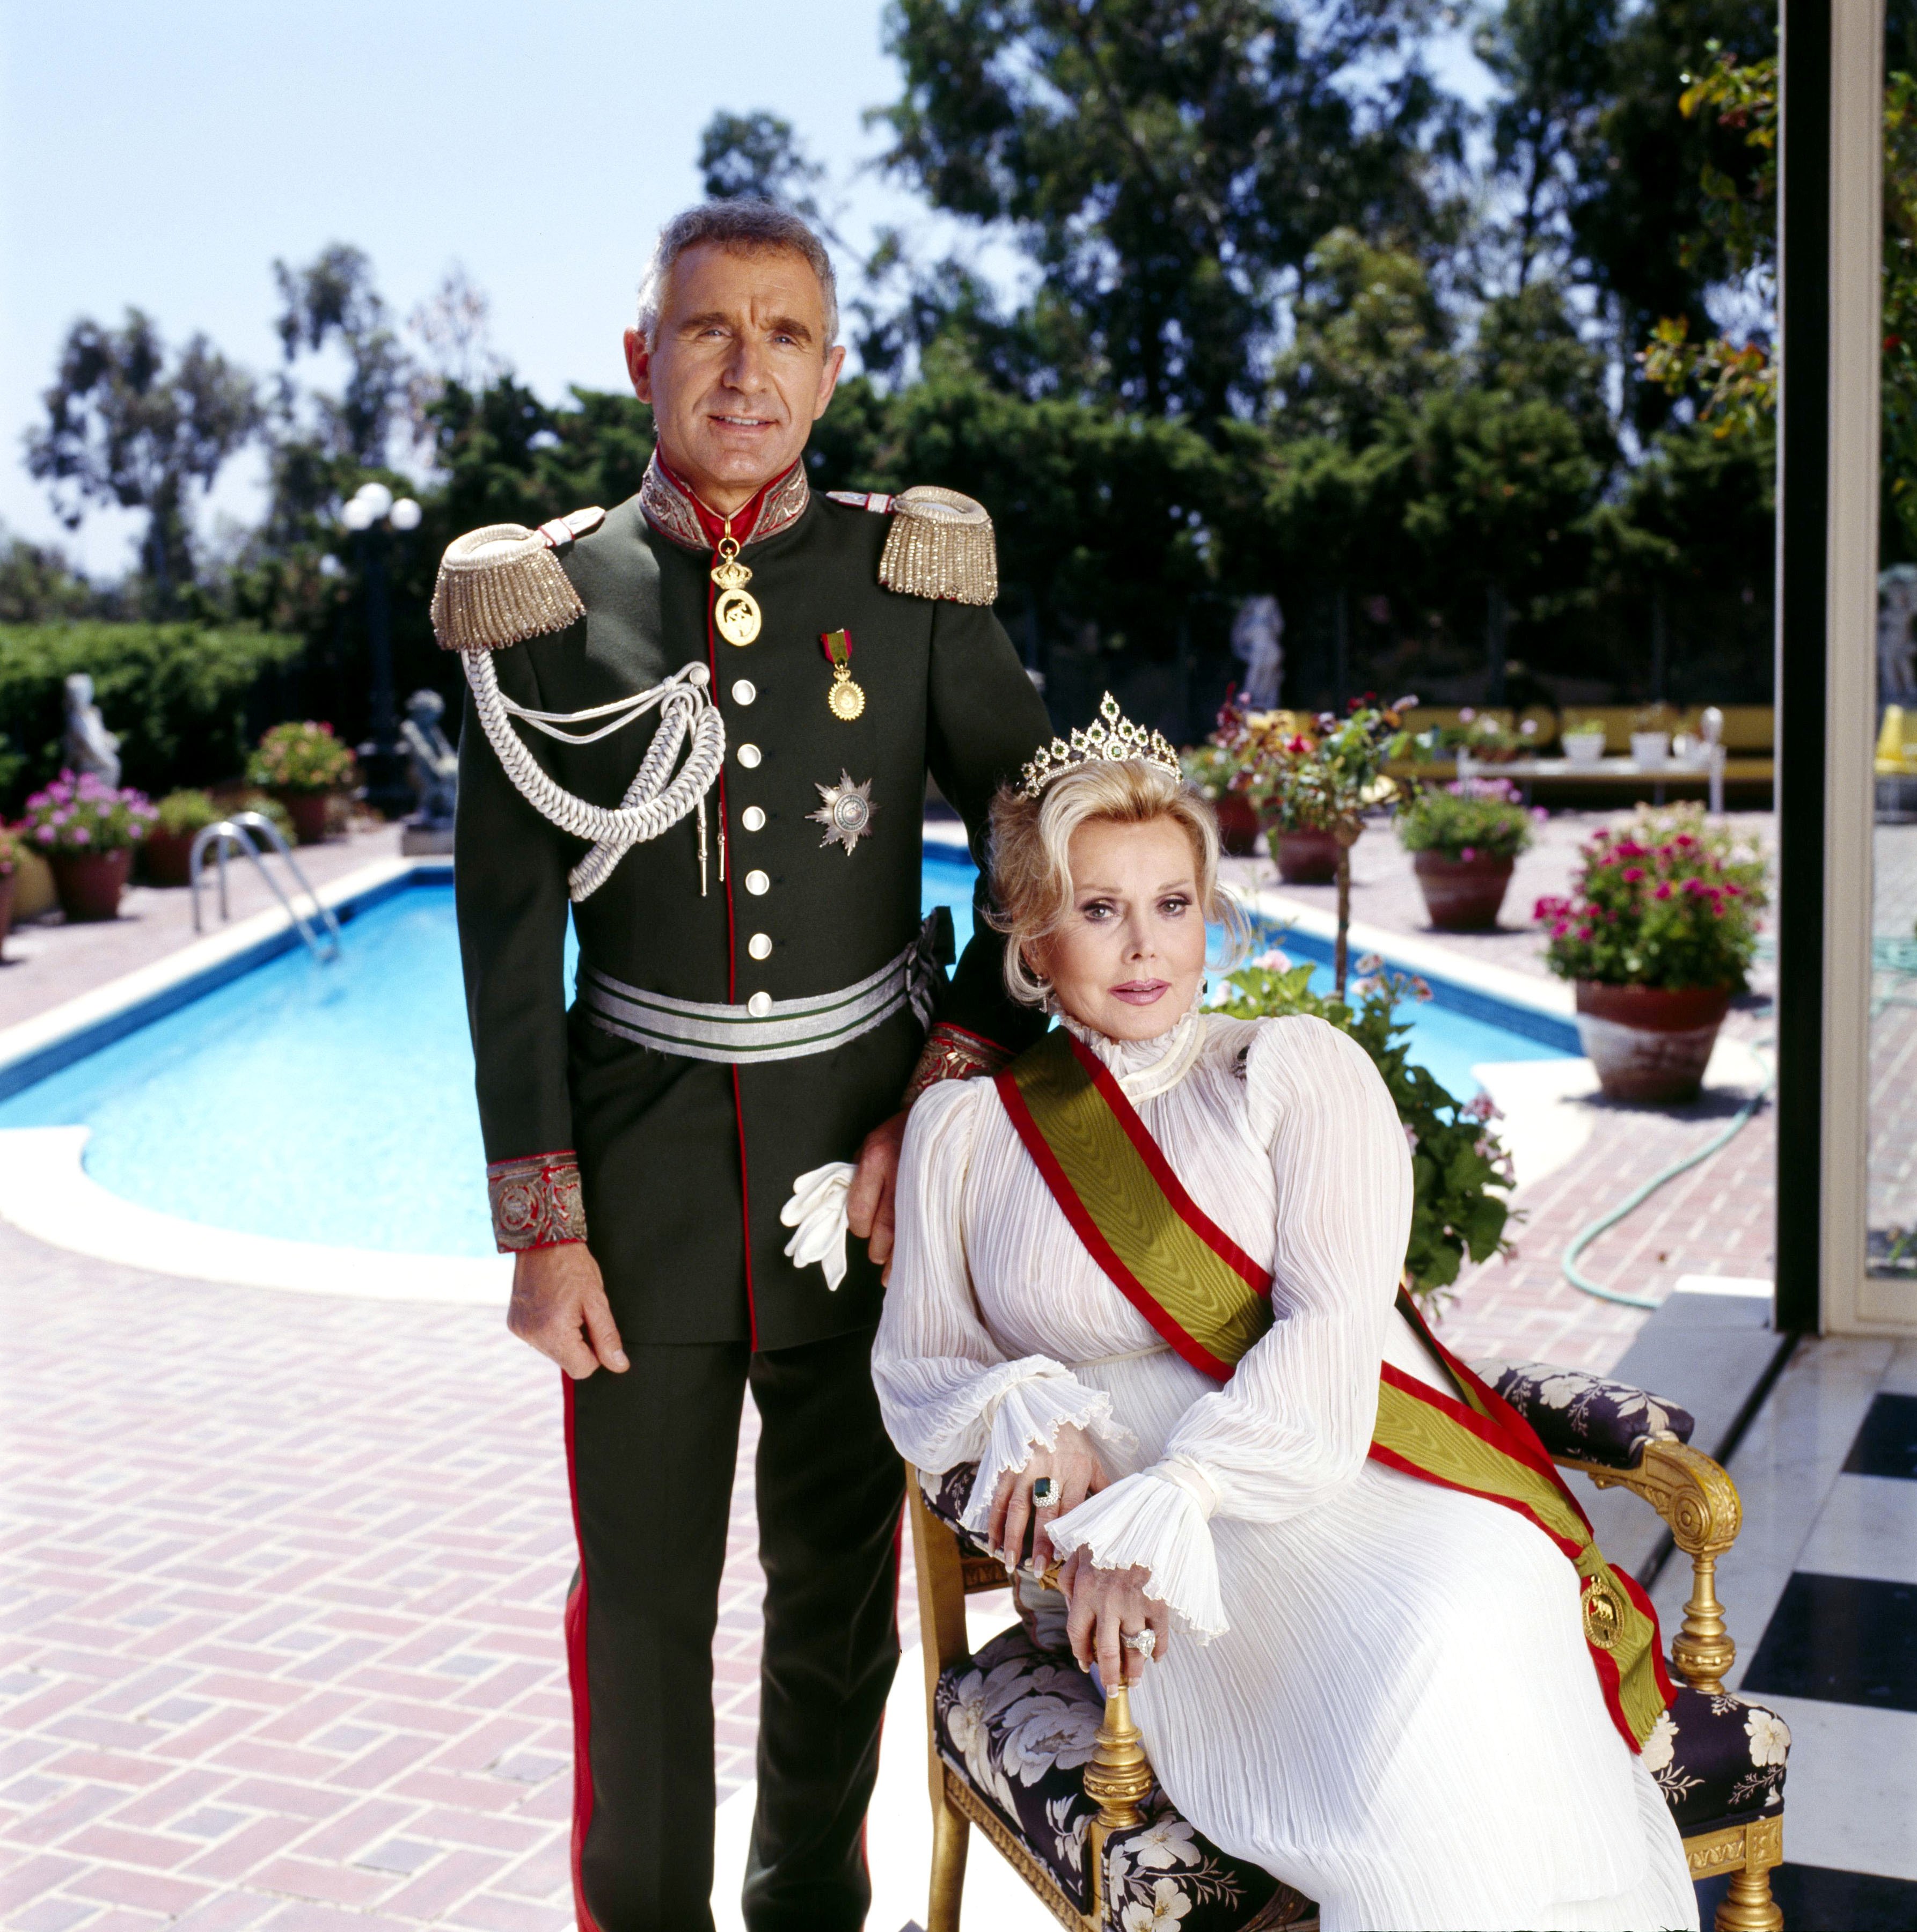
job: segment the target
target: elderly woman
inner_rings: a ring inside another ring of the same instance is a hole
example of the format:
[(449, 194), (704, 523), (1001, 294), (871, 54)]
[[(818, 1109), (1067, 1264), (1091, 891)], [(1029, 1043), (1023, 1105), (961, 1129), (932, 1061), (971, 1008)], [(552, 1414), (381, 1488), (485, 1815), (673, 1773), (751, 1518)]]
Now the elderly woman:
[(1320, 1901), (1325, 1928), (1694, 1928), (1697, 1911), (1676, 1828), (1636, 1750), (1669, 1697), (1647, 1604), (1607, 1568), (1516, 1420), (1430, 1339), (1398, 1292), (1412, 1197), (1407, 1143), (1384, 1084), (1360, 1047), (1316, 1018), (1236, 1022), (1198, 1010), (1208, 920), (1223, 916), (1216, 826), (1162, 741), (1120, 724), (1034, 767), (994, 807), (992, 879), (1012, 990), (1064, 1024), (1004, 1075), (933, 1088), (912, 1111), (900, 1171), (897, 1250), (873, 1363), (886, 1426), (903, 1455), (928, 1472), (978, 1462), (968, 1522), (1014, 1563), (1032, 1526), (1034, 1571), (1058, 1559), (1077, 1658), (1136, 1682), (1132, 1710), (1165, 1791), (1208, 1837)]

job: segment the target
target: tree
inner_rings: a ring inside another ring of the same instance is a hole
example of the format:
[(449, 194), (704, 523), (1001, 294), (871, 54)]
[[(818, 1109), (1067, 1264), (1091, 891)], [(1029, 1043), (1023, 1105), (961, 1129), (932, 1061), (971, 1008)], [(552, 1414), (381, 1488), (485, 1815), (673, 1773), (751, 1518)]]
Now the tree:
[(146, 511), (148, 520), (140, 562), (162, 609), (170, 608), (194, 577), (191, 502), (192, 486), (208, 489), (225, 461), (258, 430), (262, 418), (254, 379), (220, 356), (203, 334), (196, 334), (171, 362), (152, 319), (134, 308), (117, 331), (86, 319), (74, 324), (62, 350), (56, 382), (44, 394), (46, 426), (28, 437), (28, 470), (50, 484), (56, 510), (70, 529), (79, 526), (88, 502)]
[(1100, 387), (1147, 416), (1186, 413), (1207, 428), (1230, 411), (1257, 406), (1280, 285), (1327, 232), (1340, 225), (1435, 240), (1448, 218), (1436, 191), (1432, 151), (1456, 136), (1448, 105), (1402, 40), (1402, 27), (1423, 17), (1420, 0), (1336, 0), (1308, 8), (1270, 0), (896, 0), (886, 19), (887, 46), (904, 68), (904, 96), (883, 114), (895, 136), (885, 164), (917, 184), (936, 206), (981, 223), (1010, 223), (1039, 271), (1042, 293), (1084, 320)]
[(763, 109), (742, 116), (724, 111), (716, 112), (702, 132), (698, 160), (704, 191), (711, 199), (757, 198), (777, 203), (815, 221), (820, 218), (814, 190), (824, 178), (824, 169), (804, 153), (790, 122)]
[(357, 248), (335, 242), (302, 270), (276, 260), (273, 270), (283, 308), (274, 326), (284, 349), (280, 408), (289, 420), (296, 410), (291, 369), (301, 353), (318, 352), (336, 339), (346, 352), (350, 374), (344, 392), (337, 398), (316, 393), (313, 398), (321, 446), (364, 469), (379, 466), (386, 458), (392, 433), (404, 406), (410, 360), (391, 322), (386, 304), (374, 284), (370, 260)]

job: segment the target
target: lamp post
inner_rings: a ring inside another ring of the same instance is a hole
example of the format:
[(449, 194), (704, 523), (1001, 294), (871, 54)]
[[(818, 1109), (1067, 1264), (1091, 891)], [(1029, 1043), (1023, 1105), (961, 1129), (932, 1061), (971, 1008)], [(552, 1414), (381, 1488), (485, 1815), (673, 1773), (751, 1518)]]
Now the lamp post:
[(342, 510), (341, 524), (354, 536), (366, 592), (368, 631), (372, 670), (370, 736), (358, 749), (366, 774), (368, 802), (388, 818), (400, 815), (413, 803), (405, 758), (398, 745), (392, 661), (389, 594), (386, 565), (386, 532), (405, 534), (418, 527), (422, 514), (418, 503), (408, 496), (395, 500), (389, 488), (375, 480), (364, 483)]

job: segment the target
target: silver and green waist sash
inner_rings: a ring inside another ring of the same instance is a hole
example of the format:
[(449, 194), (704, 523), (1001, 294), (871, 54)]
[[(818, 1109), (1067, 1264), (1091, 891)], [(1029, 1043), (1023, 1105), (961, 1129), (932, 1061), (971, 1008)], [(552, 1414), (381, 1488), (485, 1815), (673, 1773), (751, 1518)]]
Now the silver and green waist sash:
[(582, 956), (578, 968), (578, 996), (590, 1024), (609, 1034), (680, 1057), (724, 1064), (742, 1064), (803, 1057), (829, 1052), (872, 1030), (908, 1005), (922, 1026), (929, 1026), (952, 947), (950, 920), (942, 908), (925, 921), (915, 939), (890, 961), (852, 986), (819, 995), (780, 1000), (760, 992), (742, 1004), (686, 1000), (631, 986), (591, 965)]

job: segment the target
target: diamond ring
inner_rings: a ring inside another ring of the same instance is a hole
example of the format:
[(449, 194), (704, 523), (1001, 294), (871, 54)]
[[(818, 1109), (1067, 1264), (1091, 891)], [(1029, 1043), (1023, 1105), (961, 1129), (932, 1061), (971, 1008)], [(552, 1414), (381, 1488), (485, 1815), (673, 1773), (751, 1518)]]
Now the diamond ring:
[(1156, 1634), (1151, 1629), (1147, 1628), (1136, 1633), (1121, 1635), (1120, 1643), (1124, 1648), (1134, 1651), (1148, 1660), (1154, 1655), (1156, 1647)]

